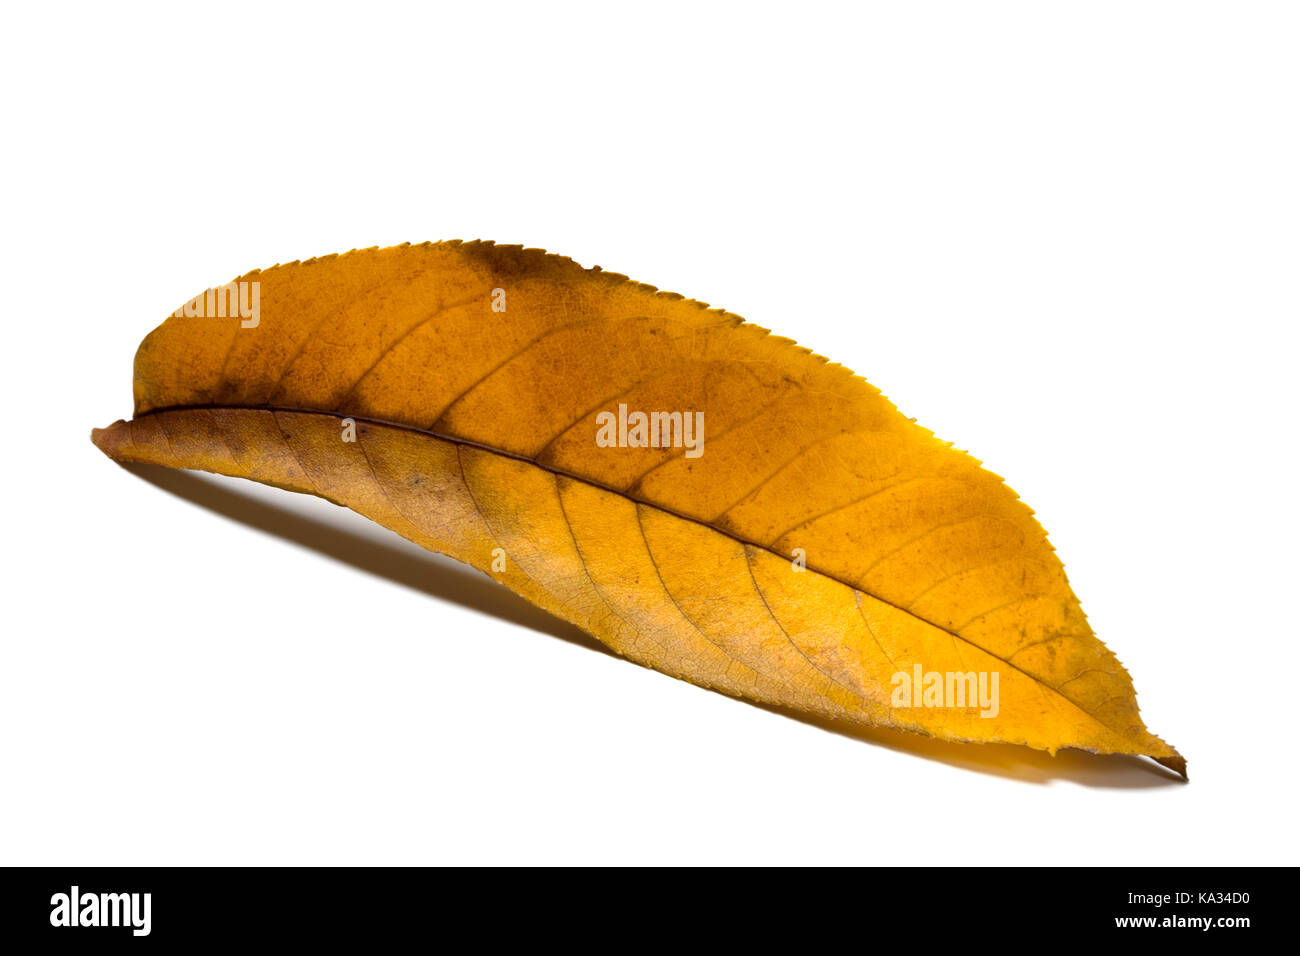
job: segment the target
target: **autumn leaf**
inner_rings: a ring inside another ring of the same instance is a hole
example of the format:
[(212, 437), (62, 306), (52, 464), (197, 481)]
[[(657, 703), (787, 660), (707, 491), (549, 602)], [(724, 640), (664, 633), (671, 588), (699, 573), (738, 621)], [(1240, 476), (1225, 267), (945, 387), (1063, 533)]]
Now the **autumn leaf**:
[(843, 368), (726, 312), (540, 251), (482, 243), (449, 242), (358, 251), (256, 271), (187, 303), (144, 340), (135, 358), (135, 419), (93, 432), (94, 442), (111, 458), (243, 477), (335, 501), (428, 548), (470, 564), (638, 663), (724, 693), (793, 710), (943, 738), (1150, 756), (1185, 776), (1184, 758), (1143, 726), (1129, 674), (1093, 633), (1040, 524), (1002, 479), (903, 415), (873, 387)]

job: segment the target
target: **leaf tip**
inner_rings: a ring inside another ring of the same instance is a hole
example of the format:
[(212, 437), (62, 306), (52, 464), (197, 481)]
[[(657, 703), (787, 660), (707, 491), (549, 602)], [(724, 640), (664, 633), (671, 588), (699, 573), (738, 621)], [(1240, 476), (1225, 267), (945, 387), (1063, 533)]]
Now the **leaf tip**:
[(1189, 781), (1186, 759), (1175, 752), (1170, 756), (1154, 757), (1156, 762), (1178, 774), (1185, 782)]

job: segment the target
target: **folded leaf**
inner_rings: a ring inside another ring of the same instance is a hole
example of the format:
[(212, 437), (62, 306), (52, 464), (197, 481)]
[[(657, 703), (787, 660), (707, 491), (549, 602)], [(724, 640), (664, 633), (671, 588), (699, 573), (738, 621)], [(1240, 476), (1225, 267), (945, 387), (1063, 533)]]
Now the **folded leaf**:
[(636, 662), (725, 693), (796, 710), (958, 740), (1147, 755), (1185, 775), (1182, 756), (1144, 728), (1128, 674), (1092, 631), (1034, 514), (997, 476), (902, 415), (885, 397), (854, 374), (728, 313), (542, 252), (482, 243), (454, 242), (359, 251), (249, 273), (235, 282), (255, 287), (256, 318), (231, 306), (214, 316), (210, 294), (148, 335), (135, 357), (135, 419), (94, 432), (95, 443), (113, 458), (238, 476), (330, 499), (432, 549), (472, 565)]

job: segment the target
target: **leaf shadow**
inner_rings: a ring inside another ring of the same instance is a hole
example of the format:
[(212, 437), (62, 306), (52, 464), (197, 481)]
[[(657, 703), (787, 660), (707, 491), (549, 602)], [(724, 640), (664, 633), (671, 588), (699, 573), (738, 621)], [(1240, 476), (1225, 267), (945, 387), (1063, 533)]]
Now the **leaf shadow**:
[(1055, 756), (1022, 745), (947, 741), (919, 734), (867, 726), (801, 713), (777, 706), (748, 702), (754, 706), (852, 739), (967, 770), (1033, 784), (1045, 785), (1058, 781), (1096, 788), (1119, 789), (1143, 789), (1187, 784), (1185, 779), (1149, 758), (1129, 755), (1100, 755), (1073, 749), (1060, 750)]
[(456, 604), (610, 656), (616, 656), (607, 647), (578, 628), (547, 613), (471, 567), (422, 549), (384, 528), (382, 537), (372, 537), (328, 521), (311, 517), (263, 501), (229, 487), (204, 474), (139, 463), (121, 463), (122, 468), (167, 493), (236, 522), (440, 600)]
[[(414, 546), (390, 531), (381, 537), (371, 537), (330, 522), (303, 515), (225, 486), (207, 475), (153, 465), (122, 463), (120, 467), (167, 493), (226, 518), (411, 589), (618, 659), (607, 647), (578, 628), (538, 608), (478, 571)], [(966, 770), (1039, 785), (1061, 780), (1095, 788), (1142, 789), (1184, 783), (1177, 775), (1147, 758), (1111, 755), (1095, 755), (1069, 749), (1054, 756), (1018, 745), (949, 742), (916, 734), (871, 727), (809, 715), (778, 706), (742, 701), (753, 706), (848, 738)]]

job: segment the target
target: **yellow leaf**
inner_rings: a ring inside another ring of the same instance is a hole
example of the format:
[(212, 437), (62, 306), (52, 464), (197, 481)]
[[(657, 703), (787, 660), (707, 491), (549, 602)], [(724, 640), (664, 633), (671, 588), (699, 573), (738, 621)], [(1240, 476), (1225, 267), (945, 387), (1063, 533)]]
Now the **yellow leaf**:
[(253, 272), (181, 309), (144, 340), (135, 361), (135, 419), (93, 433), (97, 445), (113, 458), (244, 477), (339, 502), (419, 544), (472, 565), (636, 662), (725, 693), (809, 713), (961, 740), (1149, 756), (1185, 775), (1184, 758), (1143, 726), (1128, 673), (1092, 632), (1040, 524), (1001, 479), (902, 415), (884, 396), (852, 373), (728, 313), (539, 251), (481, 243), (450, 242), (354, 252)]

